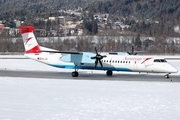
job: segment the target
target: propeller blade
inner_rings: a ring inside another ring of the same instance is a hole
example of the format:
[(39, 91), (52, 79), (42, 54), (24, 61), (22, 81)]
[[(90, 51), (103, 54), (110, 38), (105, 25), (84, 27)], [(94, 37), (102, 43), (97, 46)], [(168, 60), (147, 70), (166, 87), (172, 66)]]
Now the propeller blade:
[(134, 55), (134, 45), (132, 43), (132, 50), (131, 54)]
[(102, 44), (101, 49), (100, 53), (101, 51), (102, 53), (103, 46)]
[(131, 55), (131, 53), (127, 51), (128, 54)]
[(95, 65), (94, 69), (96, 69), (98, 62), (98, 60), (96, 58)]
[(98, 62), (100, 63), (101, 67), (103, 67), (103, 65), (101, 61), (102, 58), (103, 60), (103, 58), (108, 56), (104, 55), (103, 56), (99, 54), (96, 47), (95, 48), (96, 56), (90, 58), (93, 59), (97, 59), (95, 61), (95, 65), (94, 69), (96, 69)]
[(103, 66), (101, 60), (99, 58), (99, 62), (101, 66), (102, 68)]
[(131, 52), (127, 51), (128, 54), (131, 55), (136, 55), (138, 54), (134, 52), (134, 44), (132, 44), (132, 47)]
[(91, 59), (96, 59), (96, 55), (95, 57), (91, 57)]
[(95, 51), (98, 56), (97, 48), (95, 46)]

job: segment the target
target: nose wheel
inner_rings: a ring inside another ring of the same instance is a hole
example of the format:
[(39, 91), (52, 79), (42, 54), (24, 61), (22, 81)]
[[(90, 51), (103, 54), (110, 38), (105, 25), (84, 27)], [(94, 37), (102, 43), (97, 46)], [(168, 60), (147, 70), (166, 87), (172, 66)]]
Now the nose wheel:
[(169, 79), (169, 74), (171, 73), (167, 74), (164, 76), (164, 78)]

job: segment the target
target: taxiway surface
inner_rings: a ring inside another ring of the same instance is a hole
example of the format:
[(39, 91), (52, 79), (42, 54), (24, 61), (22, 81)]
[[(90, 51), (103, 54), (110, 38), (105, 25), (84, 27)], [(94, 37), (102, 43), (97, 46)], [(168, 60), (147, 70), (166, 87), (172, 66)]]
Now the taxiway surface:
[(71, 76), (71, 72), (64, 72), (46, 71), (23, 71), (5, 70), (0, 70), (0, 76), (3, 77), (19, 77), (36, 78), (40, 78), (57, 79), (64, 79), (81, 80), (102, 80), (119, 81), (151, 81), (166, 82), (170, 82), (172, 79), (174, 83), (175, 82), (180, 82), (180, 77), (179, 75), (175, 75), (171, 74), (169, 79), (165, 79), (163, 74), (143, 74), (145, 73), (139, 74), (140, 73), (135, 74), (131, 74), (117, 73), (110, 77), (105, 74), (101, 73), (92, 73), (88, 72), (88, 73), (81, 71), (79, 73), (79, 77), (73, 77)]

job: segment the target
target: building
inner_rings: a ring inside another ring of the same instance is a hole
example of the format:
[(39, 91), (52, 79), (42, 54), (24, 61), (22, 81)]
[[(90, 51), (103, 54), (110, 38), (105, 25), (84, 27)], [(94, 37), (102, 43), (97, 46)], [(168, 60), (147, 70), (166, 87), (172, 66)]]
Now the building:
[(4, 30), (4, 28), (5, 28), (3, 24), (0, 24), (0, 30)]
[(49, 17), (50, 22), (51, 21), (55, 21), (56, 17)]
[(21, 26), (21, 21), (15, 20), (12, 22), (12, 28), (19, 28), (17, 27)]
[(57, 17), (57, 18), (60, 24), (65, 25), (65, 22), (66, 20), (64, 16), (61, 16)]

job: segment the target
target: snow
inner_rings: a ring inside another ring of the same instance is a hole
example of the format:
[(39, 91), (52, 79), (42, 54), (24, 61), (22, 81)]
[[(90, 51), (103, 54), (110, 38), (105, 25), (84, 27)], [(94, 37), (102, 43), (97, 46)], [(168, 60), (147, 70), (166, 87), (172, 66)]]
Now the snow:
[(171, 120), (169, 119), (178, 120), (180, 117), (180, 104), (179, 99), (180, 89), (180, 83), (164, 82), (140, 82), (114, 81), (110, 81), (72, 80), (43, 79), (26, 78), (22, 78), (0, 77), (0, 119), (3, 120), (70, 120), (133, 120), (140, 120), (144, 119), (149, 120)]
[[(65, 79), (57, 79), (23, 78), (4, 77), (0, 77), (0, 120), (133, 120), (140, 120), (144, 119), (149, 120), (179, 120), (180, 116), (180, 88), (180, 82), (164, 82), (120, 81), (83, 80)], [(37, 62), (29, 59), (0, 59), (0, 69), (19, 70), (55, 71), (62, 70), (60, 69), (54, 68)], [(173, 60), (169, 61), (180, 70), (179, 60)]]

